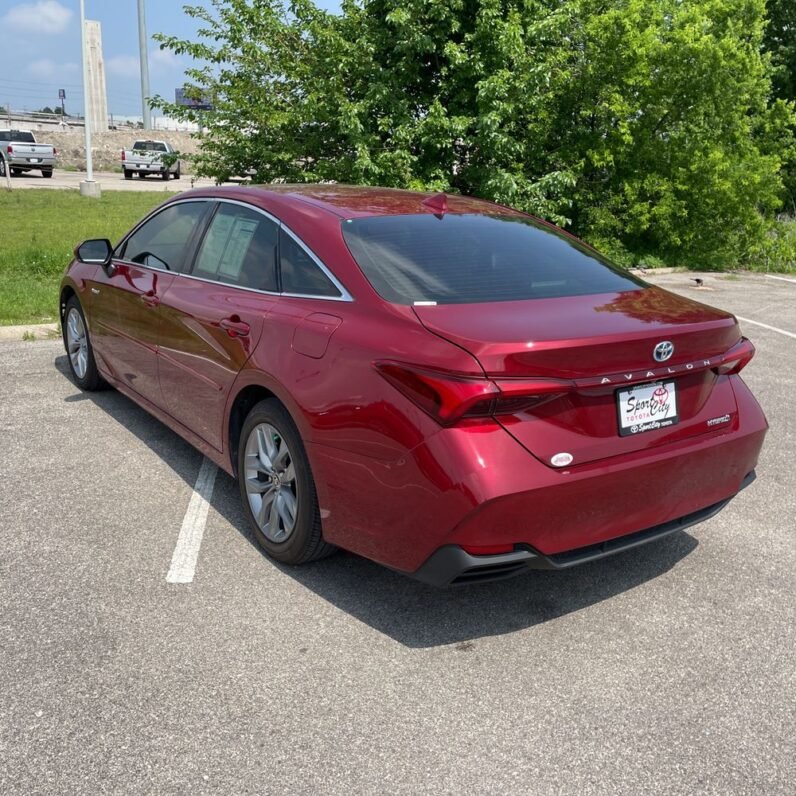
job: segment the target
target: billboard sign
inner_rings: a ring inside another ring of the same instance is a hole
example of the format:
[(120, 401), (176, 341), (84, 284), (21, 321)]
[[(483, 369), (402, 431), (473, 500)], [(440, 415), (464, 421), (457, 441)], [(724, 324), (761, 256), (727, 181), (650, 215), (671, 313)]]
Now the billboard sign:
[(175, 91), (175, 104), (196, 110), (211, 111), (215, 109), (209, 97), (205, 96), (198, 99), (186, 96), (184, 88), (177, 88)]

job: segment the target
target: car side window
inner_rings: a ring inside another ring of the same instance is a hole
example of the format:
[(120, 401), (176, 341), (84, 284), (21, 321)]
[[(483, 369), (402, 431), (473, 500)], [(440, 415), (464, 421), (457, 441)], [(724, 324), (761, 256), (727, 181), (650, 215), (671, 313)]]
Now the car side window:
[(277, 291), (276, 270), (276, 251), (278, 236), (278, 225), (262, 213), (237, 205), (221, 203), (208, 228), (196, 259), (192, 274), (196, 276), (238, 286), (273, 292)]
[(281, 287), (282, 292), (287, 293), (315, 296), (340, 297), (341, 293), (321, 269), (307, 251), (292, 238), (284, 229), (280, 228), (279, 240)]
[(150, 267), (165, 270), (180, 271), (193, 234), (200, 222), (208, 207), (208, 202), (186, 202), (169, 206), (148, 220), (131, 235), (116, 254), (123, 259)]

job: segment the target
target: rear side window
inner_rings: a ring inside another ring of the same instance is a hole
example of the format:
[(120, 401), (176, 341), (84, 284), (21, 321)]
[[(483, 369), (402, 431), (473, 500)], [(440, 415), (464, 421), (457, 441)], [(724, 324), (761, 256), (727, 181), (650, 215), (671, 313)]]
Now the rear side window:
[(342, 225), (345, 240), (356, 261), (377, 292), (392, 303), (407, 304), (423, 301), (442, 304), (493, 302), (626, 291), (636, 289), (645, 283), (615, 267), (584, 245), (534, 220), (525, 217), (446, 214), (442, 216), (416, 215), (371, 217), (347, 220)]
[(208, 207), (208, 202), (185, 202), (167, 207), (145, 222), (130, 236), (120, 249), (117, 255), (126, 260), (158, 269), (180, 271), (192, 236)]
[(282, 292), (286, 293), (313, 296), (340, 297), (341, 293), (321, 269), (309, 253), (290, 236), (284, 229), (280, 229), (280, 267)]
[(276, 274), (276, 251), (278, 235), (278, 225), (261, 213), (237, 205), (221, 204), (209, 226), (196, 259), (193, 271), (194, 275), (234, 285), (273, 292), (277, 291)]

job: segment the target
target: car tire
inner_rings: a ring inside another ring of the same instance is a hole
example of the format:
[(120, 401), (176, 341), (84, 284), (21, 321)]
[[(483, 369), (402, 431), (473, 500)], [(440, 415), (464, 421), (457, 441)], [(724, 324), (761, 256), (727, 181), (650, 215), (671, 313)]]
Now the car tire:
[(132, 180), (133, 175), (132, 171), (127, 169), (124, 169), (124, 179), (128, 180)]
[(175, 180), (179, 180), (181, 177), (181, 170), (179, 164), (178, 167), (173, 176)]
[(47, 170), (42, 170), (42, 176), (45, 178), (52, 178), (53, 176), (53, 172), (52, 168)]
[(17, 177), (21, 175), (22, 174), (22, 170), (17, 168), (11, 167), (10, 172), (11, 170), (11, 176), (13, 177)]
[(64, 312), (62, 326), (62, 335), (67, 355), (67, 359), (73, 380), (82, 391), (94, 391), (103, 388), (106, 384), (100, 375), (96, 364), (85, 318), (80, 302), (75, 295), (67, 301)]
[(170, 178), (170, 173), (167, 169), (161, 173), (161, 177), (164, 181), (168, 181)]
[(270, 556), (284, 564), (298, 565), (330, 555), (336, 548), (323, 540), (319, 507), (312, 472), (300, 434), (288, 412), (278, 400), (272, 398), (261, 401), (252, 408), (243, 425), (238, 446), (238, 479), (243, 507), (257, 544)]

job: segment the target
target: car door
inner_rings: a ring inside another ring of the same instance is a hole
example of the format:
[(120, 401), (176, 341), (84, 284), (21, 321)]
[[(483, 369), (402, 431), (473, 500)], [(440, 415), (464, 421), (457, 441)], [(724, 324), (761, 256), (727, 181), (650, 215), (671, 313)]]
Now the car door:
[(116, 250), (110, 267), (98, 270), (92, 285), (92, 335), (95, 351), (111, 374), (124, 385), (158, 406), (163, 406), (158, 377), (157, 351), (160, 322), (160, 306), (175, 277), (184, 263), (210, 205), (207, 201), (189, 201), (170, 205), (147, 219), (128, 236)]
[(261, 335), (264, 319), (277, 299), (276, 259), (279, 227), (275, 219), (257, 208), (224, 200), (217, 204), (198, 249), (190, 272), (176, 276), (161, 307), (162, 319), (158, 356), (160, 384), (168, 413), (219, 451), (222, 447), (224, 409), (227, 396), (239, 372), (249, 358)]

